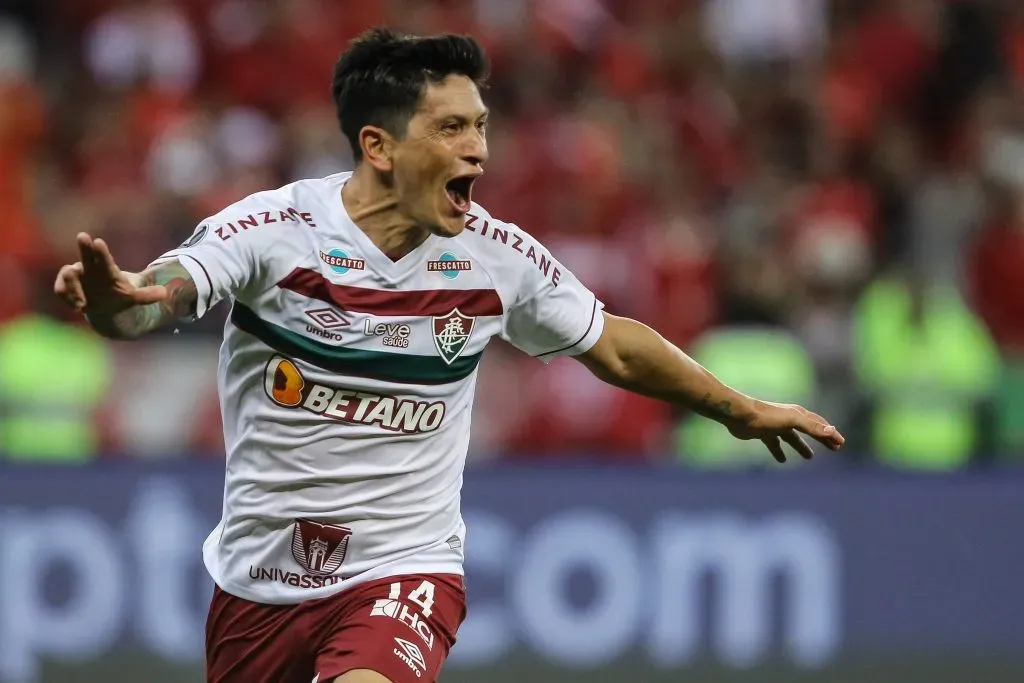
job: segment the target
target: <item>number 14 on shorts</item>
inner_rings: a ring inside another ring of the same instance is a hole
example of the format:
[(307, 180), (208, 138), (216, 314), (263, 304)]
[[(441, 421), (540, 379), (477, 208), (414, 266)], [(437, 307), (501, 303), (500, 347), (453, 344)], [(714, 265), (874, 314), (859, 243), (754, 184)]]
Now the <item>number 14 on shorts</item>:
[(429, 581), (423, 581), (403, 598), (402, 582), (391, 583), (388, 598), (384, 599), (377, 599), (371, 611), (371, 616), (379, 616), (388, 617), (402, 622), (415, 632), (426, 645), (429, 652), (433, 649), (435, 637), (426, 620), (431, 616), (435, 593), (435, 585)]

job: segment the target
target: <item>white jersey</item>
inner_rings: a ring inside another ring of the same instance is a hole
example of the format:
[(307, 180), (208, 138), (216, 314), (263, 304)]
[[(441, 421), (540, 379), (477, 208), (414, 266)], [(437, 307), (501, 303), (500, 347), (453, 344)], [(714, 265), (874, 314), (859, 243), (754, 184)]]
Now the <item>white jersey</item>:
[(540, 360), (585, 352), (597, 341), (604, 327), (600, 301), (523, 229), (494, 219), (474, 203), (463, 233), (453, 238), (433, 236), (400, 260), (392, 261), (350, 220), (340, 195), (349, 172), (254, 194), (203, 222), (189, 240), (156, 261), (179, 260), (197, 284), (199, 317), (223, 299), (232, 301), (219, 361), (219, 389), (227, 455), (223, 516), (204, 544), (204, 561), (214, 581), (228, 593), (262, 603), (294, 603), (335, 593), (360, 582), (403, 573), (462, 573), (465, 528), (460, 513), (460, 494), (478, 366), (488, 340), (497, 335)]

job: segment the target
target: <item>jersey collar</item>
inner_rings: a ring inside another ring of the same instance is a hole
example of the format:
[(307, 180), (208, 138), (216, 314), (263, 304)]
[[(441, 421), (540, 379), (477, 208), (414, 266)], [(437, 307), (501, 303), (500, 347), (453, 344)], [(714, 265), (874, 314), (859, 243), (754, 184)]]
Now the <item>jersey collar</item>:
[(430, 253), (437, 240), (441, 238), (431, 234), (417, 247), (396, 261), (387, 256), (350, 217), (342, 199), (341, 192), (350, 177), (346, 176), (337, 179), (332, 192), (334, 198), (332, 204), (341, 224), (349, 232), (365, 260), (370, 263), (376, 272), (384, 275), (391, 279), (398, 279), (406, 276), (423, 264), (425, 255)]

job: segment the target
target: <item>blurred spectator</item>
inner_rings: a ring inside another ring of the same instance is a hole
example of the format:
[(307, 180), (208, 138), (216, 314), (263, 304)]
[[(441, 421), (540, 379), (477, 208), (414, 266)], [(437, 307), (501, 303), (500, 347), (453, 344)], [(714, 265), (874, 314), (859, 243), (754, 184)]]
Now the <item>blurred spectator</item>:
[[(813, 361), (800, 341), (784, 329), (756, 326), (722, 327), (702, 337), (694, 347), (693, 357), (726, 383), (743, 392), (777, 402), (807, 404), (814, 396), (816, 381)], [(764, 445), (757, 441), (737, 441), (719, 424), (693, 415), (683, 421), (676, 433), (676, 456), (687, 465), (704, 468), (732, 468), (770, 465), (773, 460), (764, 457)]]
[(197, 37), (186, 16), (176, 4), (168, 0), (124, 0), (116, 3), (87, 28), (84, 37), (84, 57), (98, 86), (106, 89), (125, 90), (137, 84), (144, 83), (160, 92), (183, 93), (192, 90), (198, 80), (200, 59)]
[(100, 451), (101, 435), (99, 416), (104, 398), (114, 379), (110, 363), (111, 350), (103, 340), (82, 325), (73, 325), (45, 313), (56, 306), (50, 302), (36, 301), (36, 313), (28, 313), (0, 324), (0, 453), (11, 459), (37, 461), (79, 462), (91, 459)]
[(706, 33), (717, 52), (729, 61), (742, 63), (763, 61), (768, 62), (798, 60), (814, 54), (823, 48), (826, 35), (827, 3), (823, 0), (778, 0), (768, 3), (757, 0), (709, 0), (705, 6)]
[(988, 230), (976, 243), (971, 264), (973, 286), (974, 304), (997, 342), (1009, 358), (1024, 359), (1024, 296), (1013, 296), (1024, 291), (1024, 194), (1005, 198), (1006, 207), (991, 218)]
[(982, 324), (967, 307), (957, 290), (947, 285), (932, 285), (916, 274), (908, 277), (894, 275), (871, 282), (856, 306), (854, 357), (858, 380), (871, 399), (871, 449), (882, 462), (897, 467), (942, 470), (959, 469), (969, 464), (971, 456), (988, 444), (980, 429), (979, 413), (989, 407), (1001, 371), (998, 352)]
[(29, 36), (21, 24), (0, 15), (0, 199), (5, 211), (0, 253), (19, 260), (32, 261), (43, 256), (37, 235), (39, 230), (32, 208), (34, 153), (46, 130), (46, 115), (41, 91), (35, 79), (36, 53)]

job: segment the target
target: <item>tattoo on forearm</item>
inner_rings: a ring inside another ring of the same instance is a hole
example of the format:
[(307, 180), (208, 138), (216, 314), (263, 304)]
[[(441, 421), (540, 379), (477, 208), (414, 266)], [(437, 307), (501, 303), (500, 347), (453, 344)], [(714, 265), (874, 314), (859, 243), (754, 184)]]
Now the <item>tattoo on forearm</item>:
[(143, 273), (143, 286), (162, 285), (168, 290), (169, 297), (162, 302), (140, 306), (135, 306), (116, 315), (113, 320), (114, 326), (118, 333), (126, 338), (135, 338), (158, 328), (167, 323), (193, 315), (196, 309), (197, 291), (195, 283), (185, 269), (175, 261), (151, 269)]
[(707, 393), (699, 403), (698, 412), (713, 417), (732, 417), (733, 413), (731, 401), (725, 400), (716, 403), (712, 401), (711, 394)]

